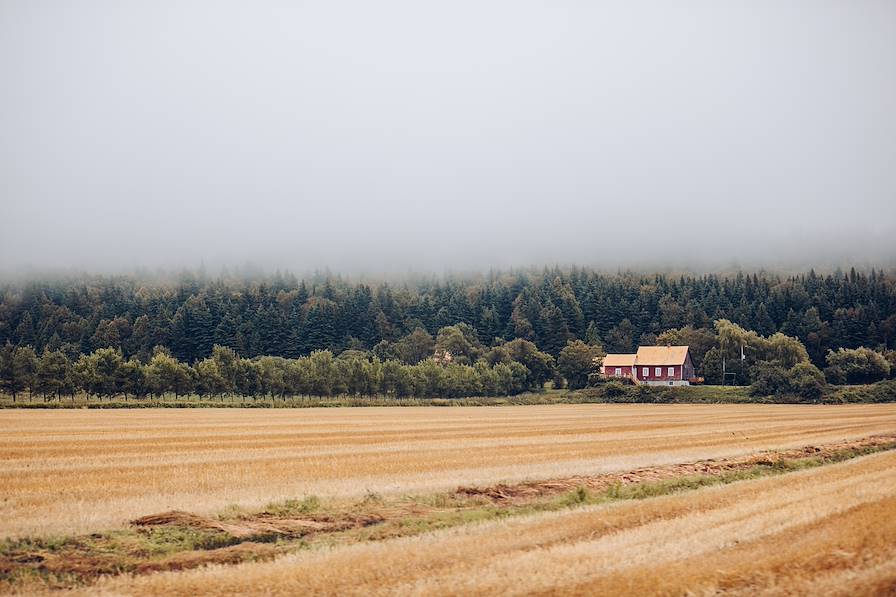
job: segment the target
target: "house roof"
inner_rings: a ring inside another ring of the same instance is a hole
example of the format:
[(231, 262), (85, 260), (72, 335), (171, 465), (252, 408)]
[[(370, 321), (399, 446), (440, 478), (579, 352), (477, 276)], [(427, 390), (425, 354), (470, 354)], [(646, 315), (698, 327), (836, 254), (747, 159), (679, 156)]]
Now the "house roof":
[(603, 366), (616, 367), (621, 367), (625, 366), (630, 367), (634, 365), (636, 354), (607, 354), (603, 359), (602, 364)]
[(687, 357), (689, 346), (639, 346), (636, 356), (636, 361), (637, 365), (662, 366), (681, 365), (685, 363)]

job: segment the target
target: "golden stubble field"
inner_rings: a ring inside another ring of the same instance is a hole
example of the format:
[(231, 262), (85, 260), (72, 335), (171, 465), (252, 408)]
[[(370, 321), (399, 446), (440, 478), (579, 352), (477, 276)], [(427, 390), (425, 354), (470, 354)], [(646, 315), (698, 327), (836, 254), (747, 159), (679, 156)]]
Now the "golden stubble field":
[(896, 590), (896, 502), (894, 479), (896, 453), (886, 452), (816, 469), (658, 498), (535, 515), (466, 526), (415, 537), (293, 554), (276, 560), (135, 577), (111, 578), (86, 592), (105, 595), (170, 595), (175, 596), (263, 594), (268, 595), (507, 595), (530, 594), (592, 595), (892, 595)]
[(436, 491), (466, 485), (599, 473), (870, 436), (896, 430), (896, 405), (800, 406), (774, 405), (556, 405), (552, 406), (432, 408), (103, 410), (0, 411), (0, 493), (3, 497), (0, 537), (85, 532), (122, 526), (136, 516), (172, 509), (211, 514), (231, 504), (250, 506), (306, 495), (351, 497), (373, 492), (385, 494)]

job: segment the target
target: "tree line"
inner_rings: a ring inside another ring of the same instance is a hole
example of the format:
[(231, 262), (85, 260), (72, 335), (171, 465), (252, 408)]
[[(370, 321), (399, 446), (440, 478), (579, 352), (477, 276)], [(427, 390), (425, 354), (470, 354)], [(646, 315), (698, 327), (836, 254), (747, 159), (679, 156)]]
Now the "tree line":
[(698, 374), (711, 384), (733, 383), (739, 385), (751, 385), (753, 395), (764, 396), (786, 394), (799, 395), (805, 398), (818, 398), (826, 389), (827, 384), (865, 384), (884, 380), (896, 374), (896, 350), (874, 350), (866, 347), (829, 349), (819, 367), (814, 363), (807, 346), (797, 337), (778, 332), (765, 336), (725, 319), (719, 319), (709, 328), (696, 328), (689, 326), (664, 331), (657, 336), (657, 345), (688, 345)]
[(556, 359), (571, 339), (602, 346), (608, 352), (631, 352), (639, 344), (653, 344), (665, 330), (685, 328), (711, 330), (715, 320), (725, 319), (767, 337), (779, 331), (804, 343), (812, 363), (823, 368), (829, 349), (865, 347), (883, 351), (896, 347), (896, 279), (878, 270), (783, 276), (771, 273), (689, 276), (602, 273), (584, 268), (555, 268), (436, 278), (410, 278), (399, 283), (354, 281), (326, 273), (300, 280), (290, 274), (238, 276), (225, 272), (213, 278), (200, 271), (170, 279), (145, 276), (86, 276), (0, 284), (0, 345), (30, 346), (38, 353), (60, 351), (72, 358), (104, 347), (119, 350), (125, 358), (148, 362), (157, 346), (167, 347), (173, 357), (191, 365), (211, 355), (215, 345), (230, 347), (246, 358), (268, 355), (293, 359), (326, 349), (336, 355), (348, 349), (378, 352), (380, 360), (399, 359), (412, 365), (421, 358), (411, 334), (436, 336), (441, 328), (461, 323), (470, 327), (479, 343), (490, 346), (519, 338), (533, 343)]
[[(473, 327), (463, 323), (441, 328), (434, 339), (420, 327), (393, 344), (378, 343), (372, 350), (348, 348), (337, 355), (326, 349), (293, 359), (271, 355), (244, 358), (232, 348), (214, 345), (211, 355), (190, 364), (179, 360), (164, 346), (156, 346), (148, 360), (125, 356), (120, 348), (107, 347), (71, 357), (63, 351), (46, 348), (40, 356), (31, 346), (18, 346), (8, 343), (0, 348), (0, 389), (15, 398), (21, 393), (59, 399), (81, 392), (98, 397), (137, 397), (196, 394), (204, 398), (229, 395), (281, 398), (304, 395), (323, 396), (446, 397), (505, 396), (543, 389), (548, 380), (555, 386), (576, 389), (608, 382), (598, 373), (605, 351), (601, 345), (571, 338), (556, 358), (526, 339), (484, 345)], [(766, 337), (724, 319), (715, 321), (710, 328), (681, 327), (663, 331), (654, 340), (661, 345), (689, 345), (697, 372), (706, 376), (708, 383), (750, 384), (755, 395), (792, 394), (815, 400), (825, 392), (827, 384), (868, 383), (883, 380), (896, 373), (896, 351), (880, 352), (863, 347), (828, 351), (824, 372), (812, 363), (806, 346), (797, 338), (778, 332)]]
[(71, 360), (63, 351), (46, 349), (40, 356), (30, 347), (18, 347), (8, 344), (0, 348), (0, 388), (14, 399), (25, 391), (31, 400), (36, 393), (45, 400), (84, 393), (88, 396), (138, 398), (196, 394), (202, 397), (232, 396), (284, 398), (294, 396), (350, 396), (433, 397), (507, 396), (541, 388), (556, 372), (554, 359), (526, 340), (515, 340), (485, 351), (480, 346), (474, 362), (444, 350), (412, 364), (393, 359), (381, 360), (377, 355), (349, 349), (337, 356), (328, 350), (314, 351), (310, 355), (293, 359), (276, 356), (244, 358), (231, 348), (215, 345), (210, 356), (190, 364), (178, 360), (164, 347), (158, 346), (146, 363), (134, 357), (126, 358), (119, 348), (100, 348)]

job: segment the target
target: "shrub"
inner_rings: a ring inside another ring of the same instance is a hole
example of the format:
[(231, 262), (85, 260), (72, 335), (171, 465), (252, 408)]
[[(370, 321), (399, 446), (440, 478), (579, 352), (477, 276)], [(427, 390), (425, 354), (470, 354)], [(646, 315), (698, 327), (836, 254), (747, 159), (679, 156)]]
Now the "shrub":
[(606, 383), (603, 388), (604, 392), (604, 396), (609, 397), (618, 397), (624, 395), (626, 392), (626, 388), (623, 384), (614, 381)]
[(814, 401), (820, 399), (825, 390), (826, 384), (824, 374), (816, 367), (808, 362), (801, 362), (788, 369), (769, 363), (762, 363), (754, 368), (754, 382), (750, 388), (750, 394), (754, 396), (770, 396), (791, 395)]
[(846, 384), (846, 372), (841, 366), (829, 366), (825, 368), (824, 373), (826, 379), (829, 383), (839, 385)]
[(896, 350), (886, 350), (883, 354), (890, 366), (890, 378), (896, 378)]
[(588, 378), (587, 387), (593, 387), (602, 385), (611, 381), (601, 373), (597, 372), (589, 373)]
[(830, 383), (843, 383), (854, 384), (871, 383), (889, 378), (890, 372), (890, 364), (882, 353), (866, 348), (862, 347), (855, 349), (847, 349), (841, 348), (836, 351), (829, 351), (826, 357), (827, 367), (825, 374)]
[(869, 385), (844, 387), (839, 389), (826, 398), (827, 401), (837, 403), (873, 403), (896, 402), (896, 380), (888, 380)]
[(781, 366), (766, 362), (762, 362), (754, 367), (752, 376), (754, 380), (750, 387), (750, 394), (754, 396), (765, 396), (776, 395), (787, 392), (788, 386), (788, 372)]
[(824, 374), (815, 366), (807, 362), (796, 364), (787, 373), (787, 380), (790, 392), (804, 398), (812, 400), (816, 400), (820, 399), (824, 392), (826, 385)]

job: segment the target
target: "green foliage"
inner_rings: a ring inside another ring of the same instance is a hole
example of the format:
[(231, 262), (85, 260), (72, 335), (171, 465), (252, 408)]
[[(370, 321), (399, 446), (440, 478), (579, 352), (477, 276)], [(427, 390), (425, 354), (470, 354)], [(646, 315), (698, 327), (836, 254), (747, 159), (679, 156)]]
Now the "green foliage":
[(535, 344), (527, 340), (517, 339), (507, 343), (503, 347), (512, 360), (524, 366), (527, 370), (526, 384), (529, 389), (538, 389), (543, 387), (544, 383), (553, 377), (555, 369), (555, 363), (552, 356), (539, 350)]
[(31, 392), (38, 380), (38, 373), (39, 365), (36, 355), (30, 346), (17, 347), (7, 344), (0, 351), (0, 387), (15, 400), (18, 393), (28, 387)]
[(853, 349), (842, 348), (836, 351), (829, 351), (826, 357), (828, 366), (825, 370), (825, 374), (830, 382), (840, 384), (847, 383), (852, 384), (871, 383), (889, 378), (891, 371), (891, 365), (884, 355), (879, 352), (863, 347)]
[(230, 386), (218, 367), (218, 362), (212, 358), (206, 358), (194, 365), (196, 384), (196, 392), (201, 396), (218, 395), (226, 392)]
[(561, 495), (557, 502), (557, 504), (563, 507), (573, 507), (585, 504), (592, 500), (592, 496), (587, 487), (579, 486), (576, 489)]
[(688, 345), (691, 357), (698, 375), (707, 375), (703, 368), (707, 353), (718, 345), (718, 338), (712, 331), (704, 328), (695, 328), (689, 325), (678, 328), (668, 329), (656, 336), (655, 344), (659, 346)]
[(38, 381), (38, 388), (42, 393), (53, 395), (57, 397), (68, 390), (73, 389), (71, 369), (71, 365), (69, 360), (63, 352), (57, 350), (53, 351), (46, 350), (41, 358), (37, 373)]
[(839, 388), (823, 399), (830, 403), (877, 403), (896, 402), (896, 380), (888, 380), (862, 386), (844, 386)]
[[(26, 391), (56, 398), (82, 389), (101, 397), (193, 392), (212, 398), (228, 395), (284, 397), (291, 394), (325, 396), (383, 395), (398, 398), (426, 395), (444, 397), (540, 390), (548, 380), (565, 377), (572, 388), (583, 385), (584, 344), (616, 352), (633, 350), (638, 343), (688, 344), (697, 368), (710, 384), (722, 382), (722, 363), (740, 385), (756, 382), (761, 363), (773, 363), (788, 371), (807, 360), (820, 367), (831, 349), (839, 357), (827, 364), (830, 381), (860, 383), (892, 376), (896, 355), (896, 281), (891, 275), (876, 271), (783, 277), (770, 274), (686, 277), (624, 273), (608, 275), (579, 268), (553, 268), (434, 279), (410, 278), (398, 285), (354, 283), (338, 276), (316, 275), (300, 282), (292, 275), (199, 277), (186, 274), (175, 280), (128, 277), (89, 277), (0, 285), (0, 390), (17, 396)], [(792, 373), (801, 395), (815, 394), (814, 372)], [(855, 349), (874, 346), (845, 356), (837, 348)]]
[(159, 351), (151, 360), (146, 369), (145, 377), (148, 388), (154, 395), (162, 395), (166, 393), (173, 393), (177, 395), (188, 393), (193, 389), (193, 379), (195, 374), (193, 370), (170, 355)]
[(626, 386), (616, 380), (611, 382), (607, 383), (602, 387), (603, 395), (609, 398), (614, 398), (622, 396), (627, 394), (627, 390)]
[(776, 363), (763, 362), (754, 367), (754, 381), (750, 388), (750, 393), (755, 396), (776, 396), (789, 395), (796, 396), (809, 401), (818, 401), (824, 393), (826, 388), (826, 383), (824, 375), (817, 367), (807, 361), (803, 361), (788, 369)]
[(754, 396), (767, 396), (781, 394), (786, 392), (788, 388), (788, 373), (786, 369), (779, 365), (768, 363), (763, 363), (755, 366), (754, 380), (750, 387), (750, 393)]
[(788, 384), (791, 392), (805, 399), (816, 401), (820, 399), (825, 391), (826, 381), (823, 373), (819, 369), (809, 362), (802, 362), (792, 367), (788, 373)]
[[(124, 357), (148, 361), (155, 345), (168, 346), (176, 359), (192, 364), (210, 356), (216, 344), (234, 349), (247, 358), (265, 355), (293, 358), (328, 349), (337, 354), (347, 347), (369, 350), (386, 340), (396, 353), (379, 352), (380, 361), (395, 359), (413, 365), (433, 355), (434, 337), (445, 326), (468, 325), (467, 343), (493, 346), (495, 337), (528, 340), (556, 358), (569, 339), (580, 339), (613, 352), (631, 351), (639, 340), (690, 344), (698, 370), (716, 319), (726, 319), (769, 339), (777, 332), (800, 339), (813, 363), (822, 367), (828, 349), (865, 347), (896, 349), (896, 279), (879, 271), (781, 276), (770, 274), (686, 277), (624, 273), (609, 275), (578, 268), (551, 268), (439, 279), (408, 279), (399, 285), (354, 283), (338, 276), (316, 275), (301, 281), (290, 275), (222, 275), (218, 280), (185, 274), (175, 279), (88, 276), (58, 280), (0, 284), (0, 345), (31, 346), (38, 352), (62, 350), (70, 359), (100, 348), (120, 349)], [(748, 354), (757, 361), (767, 358)]]
[(606, 337), (608, 352), (615, 353), (634, 353), (638, 330), (628, 318), (624, 318), (618, 325), (609, 330)]
[(570, 389), (578, 389), (583, 388), (587, 385), (589, 376), (595, 369), (595, 361), (605, 354), (600, 346), (589, 345), (579, 340), (570, 340), (565, 348), (561, 351), (557, 361), (557, 367), (561, 375), (565, 378)]
[(723, 378), (723, 359), (721, 349), (717, 347), (712, 347), (705, 353), (701, 368), (706, 383), (713, 384), (721, 384), (727, 382)]
[(884, 352), (884, 356), (886, 359), (890, 367), (890, 377), (896, 377), (896, 350), (888, 350)]
[(312, 513), (320, 509), (321, 505), (321, 500), (316, 496), (312, 495), (301, 499), (290, 499), (280, 502), (272, 502), (265, 507), (264, 513), (273, 516), (283, 518), (296, 517)]
[(89, 354), (81, 356), (73, 365), (73, 372), (77, 385), (88, 393), (100, 396), (111, 397), (123, 392), (123, 388), (125, 381), (124, 360), (120, 350), (112, 348), (100, 348)]
[(435, 355), (441, 357), (448, 354), (454, 363), (471, 365), (482, 355), (483, 349), (476, 335), (475, 330), (467, 324), (461, 323), (456, 325), (444, 327), (439, 330), (435, 343)]
[(423, 360), (432, 356), (435, 344), (435, 342), (431, 335), (424, 329), (420, 327), (416, 327), (413, 331), (399, 341), (395, 346), (395, 350), (399, 358), (404, 362), (410, 364), (416, 364)]
[(718, 356), (725, 360), (726, 371), (735, 373), (740, 384), (753, 383), (766, 365), (782, 368), (788, 370), (798, 364), (809, 361), (808, 353), (799, 339), (776, 333), (768, 337), (764, 337), (751, 330), (747, 330), (724, 318), (715, 322), (714, 326), (718, 334), (717, 347), (719, 351)]

